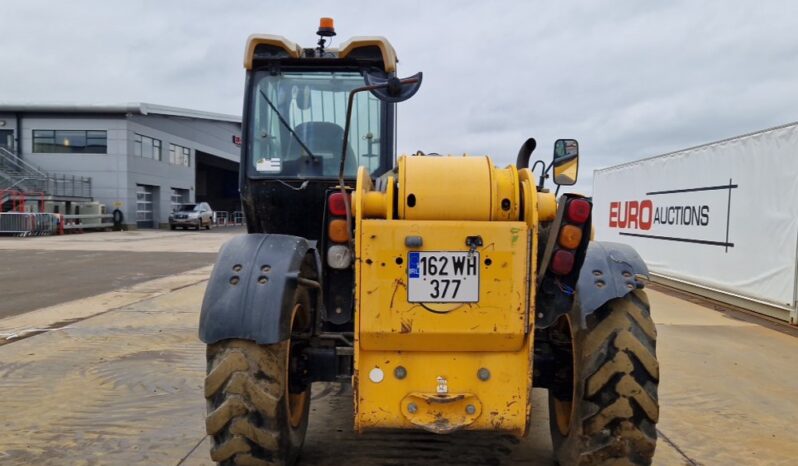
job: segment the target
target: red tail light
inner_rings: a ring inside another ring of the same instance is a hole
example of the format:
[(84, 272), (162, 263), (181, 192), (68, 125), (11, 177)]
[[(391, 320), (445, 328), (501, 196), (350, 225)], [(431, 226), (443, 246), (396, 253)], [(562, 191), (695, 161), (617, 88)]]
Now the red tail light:
[(583, 199), (572, 199), (567, 207), (567, 218), (569, 222), (581, 224), (586, 222), (591, 212), (591, 204), (587, 201)]
[(328, 209), (331, 214), (335, 216), (345, 216), (346, 214), (345, 195), (340, 192), (335, 192), (330, 195), (328, 199)]
[(575, 257), (573, 252), (562, 249), (555, 252), (551, 261), (550, 269), (557, 275), (568, 275), (572, 270), (574, 265)]

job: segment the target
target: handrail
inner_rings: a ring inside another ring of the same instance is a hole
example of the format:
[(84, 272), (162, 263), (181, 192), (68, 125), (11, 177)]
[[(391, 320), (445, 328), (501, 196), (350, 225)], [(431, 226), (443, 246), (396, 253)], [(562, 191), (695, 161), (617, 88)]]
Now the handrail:
[(4, 147), (0, 147), (0, 156), (1, 156), (8, 161), (23, 168), (27, 171), (32, 172), (40, 176), (45, 178), (49, 176), (48, 173), (18, 157), (13, 153)]
[(7, 189), (14, 188), (28, 192), (32, 191), (45, 192), (49, 195), (56, 196), (92, 198), (91, 177), (57, 175), (48, 173), (21, 159), (4, 147), (0, 147), (0, 173), (7, 182), (0, 183), (0, 189)]

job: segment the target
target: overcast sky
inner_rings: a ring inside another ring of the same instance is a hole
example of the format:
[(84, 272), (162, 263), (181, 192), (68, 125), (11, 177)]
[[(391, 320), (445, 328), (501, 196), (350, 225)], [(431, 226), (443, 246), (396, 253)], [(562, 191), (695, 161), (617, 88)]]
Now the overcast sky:
[(95, 103), (149, 102), (239, 115), (243, 92), (242, 56), (246, 37), (253, 32), (283, 35), (305, 46), (313, 46), (319, 16), (334, 16), (338, 43), (353, 35), (385, 35), (397, 49), (400, 75), (424, 71), (424, 83), (416, 97), (401, 105), (399, 113), (399, 152), (425, 152), (490, 154), (501, 165), (514, 161), (519, 146), (530, 135), (538, 140), (537, 156), (549, 160), (554, 139), (569, 136), (581, 141), (580, 190), (591, 191), (591, 170), (798, 120), (798, 1), (633, 1), (546, 2), (340, 1), (318, 2), (288, 1), (5, 1), (1, 2), (0, 101)]

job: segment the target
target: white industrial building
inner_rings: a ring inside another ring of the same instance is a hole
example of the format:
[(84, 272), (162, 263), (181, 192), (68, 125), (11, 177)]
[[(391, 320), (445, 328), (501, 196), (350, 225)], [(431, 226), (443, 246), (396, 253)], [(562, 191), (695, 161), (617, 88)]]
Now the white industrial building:
[[(229, 115), (143, 103), (116, 105), (11, 104), (0, 104), (0, 193), (16, 190), (29, 192), (34, 198), (41, 197), (54, 201), (73, 202), (92, 199), (105, 205), (109, 211), (119, 209), (124, 215), (124, 224), (130, 228), (163, 228), (167, 226), (169, 213), (180, 203), (208, 202), (215, 210), (239, 210), (238, 184), (239, 146), (241, 125), (239, 116)], [(0, 206), (9, 199), (0, 198)]]

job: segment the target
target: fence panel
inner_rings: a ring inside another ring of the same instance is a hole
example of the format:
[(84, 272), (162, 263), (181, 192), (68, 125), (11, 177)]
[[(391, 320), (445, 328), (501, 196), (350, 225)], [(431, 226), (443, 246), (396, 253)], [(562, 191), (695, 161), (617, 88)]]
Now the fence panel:
[(237, 225), (243, 225), (244, 223), (244, 215), (242, 211), (236, 211), (232, 212), (232, 224)]
[(19, 236), (42, 236), (58, 234), (61, 220), (57, 214), (45, 213), (31, 213), (9, 212), (0, 213), (0, 234), (4, 235)]
[(215, 213), (214, 211), (215, 221), (216, 225), (225, 226), (229, 224), (229, 216), (228, 212), (224, 211), (216, 211)]

